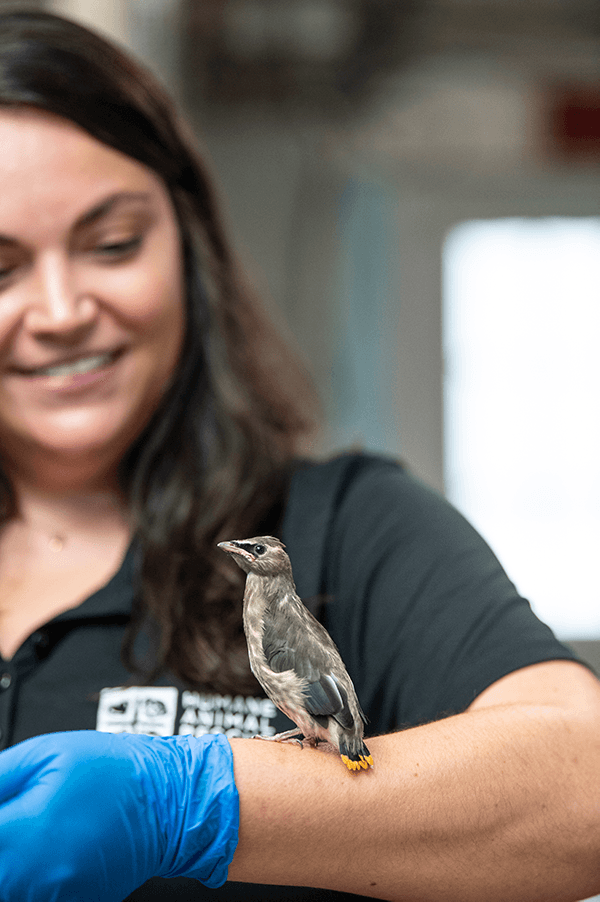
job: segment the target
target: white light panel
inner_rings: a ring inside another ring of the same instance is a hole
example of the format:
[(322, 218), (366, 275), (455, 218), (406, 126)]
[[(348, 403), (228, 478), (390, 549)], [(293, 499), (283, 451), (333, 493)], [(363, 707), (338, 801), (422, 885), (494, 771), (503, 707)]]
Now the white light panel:
[(487, 539), (522, 594), (530, 599), (534, 609), (563, 639), (600, 639), (600, 217), (470, 221), (453, 228), (444, 246), (443, 274), (444, 390), (446, 488), (449, 497)]

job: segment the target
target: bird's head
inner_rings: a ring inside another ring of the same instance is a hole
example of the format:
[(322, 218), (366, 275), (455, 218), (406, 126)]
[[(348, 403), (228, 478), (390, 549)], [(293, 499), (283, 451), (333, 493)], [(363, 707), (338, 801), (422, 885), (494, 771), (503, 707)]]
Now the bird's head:
[(253, 573), (260, 576), (272, 576), (288, 572), (291, 576), (291, 565), (283, 543), (277, 538), (270, 536), (261, 536), (247, 539), (226, 541), (218, 543), (219, 548), (231, 555), (241, 569), (247, 573)]

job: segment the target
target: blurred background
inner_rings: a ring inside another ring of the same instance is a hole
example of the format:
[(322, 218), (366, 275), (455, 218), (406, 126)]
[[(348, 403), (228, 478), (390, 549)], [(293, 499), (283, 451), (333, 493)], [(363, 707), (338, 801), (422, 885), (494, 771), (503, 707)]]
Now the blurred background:
[(559, 634), (600, 666), (600, 227), (600, 4), (593, 0), (79, 0), (48, 0), (31, 6), (65, 13), (116, 39), (152, 68), (176, 97), (212, 161), (234, 239), (271, 312), (296, 343), (314, 377), (323, 401), (327, 428), (312, 450), (322, 455), (352, 445), (401, 457), (418, 476), (450, 497), (487, 538), (522, 593)]

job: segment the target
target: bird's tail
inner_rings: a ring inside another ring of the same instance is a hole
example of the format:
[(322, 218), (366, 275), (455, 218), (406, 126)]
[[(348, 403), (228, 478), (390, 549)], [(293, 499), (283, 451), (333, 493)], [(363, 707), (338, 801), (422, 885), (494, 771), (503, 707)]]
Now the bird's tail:
[(340, 737), (339, 749), (342, 760), (346, 766), (351, 771), (359, 771), (373, 767), (373, 759), (366, 745), (360, 738), (354, 737)]

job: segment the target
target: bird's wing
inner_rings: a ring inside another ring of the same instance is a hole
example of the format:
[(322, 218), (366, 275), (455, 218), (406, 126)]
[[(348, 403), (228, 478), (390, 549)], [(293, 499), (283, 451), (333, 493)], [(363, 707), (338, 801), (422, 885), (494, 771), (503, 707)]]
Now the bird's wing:
[(346, 672), (335, 645), (321, 624), (316, 621), (298, 599), (298, 605), (287, 603), (285, 615), (266, 619), (263, 635), (263, 648), (268, 665), (275, 672), (292, 671), (306, 682), (303, 692), (307, 711), (317, 719), (333, 717), (345, 728), (351, 728), (355, 722), (349, 707), (347, 693), (334, 671)]

